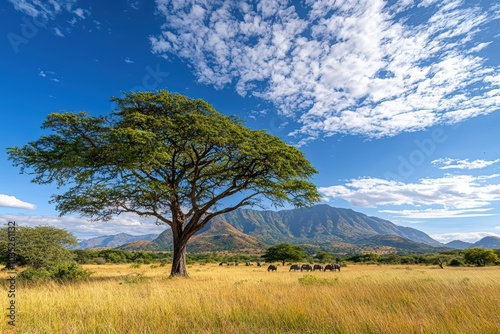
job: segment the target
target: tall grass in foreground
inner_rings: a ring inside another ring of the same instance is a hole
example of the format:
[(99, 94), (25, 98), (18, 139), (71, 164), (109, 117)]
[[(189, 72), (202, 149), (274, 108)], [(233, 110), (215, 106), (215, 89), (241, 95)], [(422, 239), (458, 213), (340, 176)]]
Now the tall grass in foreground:
[[(34, 286), (17, 286), (17, 333), (24, 333), (500, 333), (500, 267), (474, 268), (451, 268), (439, 269), (415, 266), (348, 266), (339, 273), (323, 272), (288, 272), (288, 268), (279, 267), (277, 273), (268, 273), (265, 268), (251, 267), (220, 267), (216, 265), (193, 265), (188, 267), (191, 279), (168, 279), (169, 268), (132, 268), (128, 265), (110, 265), (106, 266), (85, 266), (95, 273), (88, 282), (67, 285), (49, 284)], [(2, 284), (1, 308), (5, 310), (8, 305), (6, 285)], [(0, 325), (0, 332), (8, 332), (7, 319), (5, 315)], [(144, 273), (139, 276), (130, 273)]]

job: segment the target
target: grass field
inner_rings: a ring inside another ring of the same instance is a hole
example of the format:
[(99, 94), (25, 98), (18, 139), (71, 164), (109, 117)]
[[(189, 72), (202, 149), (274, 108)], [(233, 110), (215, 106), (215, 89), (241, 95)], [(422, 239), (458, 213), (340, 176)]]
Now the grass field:
[[(35, 286), (17, 286), (16, 305), (16, 333), (385, 333), (500, 333), (500, 267), (470, 268), (439, 268), (420, 266), (401, 266), (349, 265), (340, 272), (288, 272), (288, 267), (278, 267), (278, 271), (268, 273), (265, 267), (220, 267), (216, 265), (188, 265), (190, 279), (168, 279), (169, 267), (152, 268), (146, 265), (135, 269), (128, 265), (84, 266), (95, 272), (89, 281), (66, 285), (46, 284)], [(9, 300), (3, 278), (1, 303), (5, 315), (0, 325), (0, 333), (11, 333), (6, 314)]]

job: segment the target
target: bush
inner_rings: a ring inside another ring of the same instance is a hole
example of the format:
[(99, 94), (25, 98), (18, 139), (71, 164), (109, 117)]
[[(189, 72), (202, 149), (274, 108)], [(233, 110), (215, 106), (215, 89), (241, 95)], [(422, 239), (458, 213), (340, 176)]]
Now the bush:
[(334, 280), (323, 278), (319, 278), (315, 276), (311, 275), (306, 275), (298, 279), (299, 283), (299, 284), (307, 286), (318, 285), (332, 285), (338, 282), (338, 278), (332, 279)]
[(32, 268), (28, 268), (20, 273), (17, 277), (19, 280), (24, 281), (40, 282), (41, 281), (49, 281), (51, 278), (51, 273), (47, 270), (43, 268), (38, 269)]
[(450, 266), (459, 267), (457, 266), (462, 266), (464, 265), (461, 259), (455, 258), (451, 260), (448, 264)]
[(101, 257), (96, 258), (94, 260), (95, 264), (99, 265), (103, 265), (106, 264), (107, 261), (103, 258)]
[(19, 274), (18, 277), (20, 280), (27, 281), (36, 282), (54, 280), (61, 283), (71, 281), (75, 281), (88, 278), (93, 272), (83, 269), (77, 262), (62, 262), (53, 265), (53, 266), (47, 269), (45, 268), (29, 268)]
[(68, 263), (61, 263), (56, 266), (52, 269), (52, 273), (51, 277), (56, 280), (60, 282), (75, 281), (85, 279), (89, 277), (92, 273), (91, 271), (83, 269), (80, 265), (75, 262)]

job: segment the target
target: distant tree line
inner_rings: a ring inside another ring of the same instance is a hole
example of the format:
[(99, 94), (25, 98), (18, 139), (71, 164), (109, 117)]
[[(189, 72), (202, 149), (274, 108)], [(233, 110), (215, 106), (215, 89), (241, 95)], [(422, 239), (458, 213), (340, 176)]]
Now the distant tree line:
[[(99, 250), (86, 249), (82, 250), (72, 250), (75, 255), (75, 260), (80, 264), (120, 264), (127, 263), (150, 264), (171, 264), (173, 259), (173, 252), (158, 252), (142, 251), (136, 252), (117, 249), (103, 249)], [(233, 263), (237, 262), (241, 263), (263, 261), (258, 255), (222, 255), (215, 253), (188, 253), (186, 261), (188, 265), (198, 263), (205, 264), (212, 263), (229, 262)]]
[(350, 262), (372, 264), (398, 264), (409, 265), (411, 264), (449, 266), (459, 266), (470, 265), (475, 266), (500, 265), (500, 249), (471, 248), (463, 250), (452, 250), (435, 253), (406, 255), (392, 254), (388, 254), (382, 255), (373, 253), (357, 254), (346, 257), (344, 260)]
[[(32, 281), (45, 280), (53, 280), (61, 282), (73, 281), (89, 277), (91, 272), (82, 268), (81, 264), (116, 264), (131, 263), (135, 265), (148, 264), (161, 266), (173, 263), (173, 252), (127, 251), (118, 249), (80, 250), (69, 250), (77, 244), (76, 238), (69, 232), (49, 226), (38, 226), (36, 227), (18, 227), (16, 234), (16, 265), (25, 269), (20, 273), (19, 278)], [(324, 250), (317, 251), (313, 254), (301, 247), (283, 243), (268, 248), (263, 255), (206, 253), (198, 254), (187, 253), (186, 264), (230, 263), (234, 264), (250, 262), (278, 262), (283, 266), (294, 262), (325, 263), (338, 263), (345, 264), (349, 263), (419, 265), (460, 266), (477, 266), (500, 265), (500, 249), (492, 249), (474, 248), (463, 250), (452, 250), (436, 253), (404, 255), (367, 253), (350, 255), (342, 257)], [(0, 228), (0, 262), (6, 266), (10, 264), (8, 250), (9, 234), (6, 228)]]

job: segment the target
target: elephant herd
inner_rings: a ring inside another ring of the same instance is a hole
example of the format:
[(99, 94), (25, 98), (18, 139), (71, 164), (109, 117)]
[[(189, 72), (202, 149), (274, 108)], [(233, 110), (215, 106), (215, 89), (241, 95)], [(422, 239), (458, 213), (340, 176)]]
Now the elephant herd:
[[(292, 264), (289, 270), (290, 271), (317, 271), (315, 270), (324, 271), (337, 271), (337, 269), (340, 273), (340, 268), (341, 268), (339, 264), (328, 264), (324, 266), (320, 264), (315, 264), (312, 266), (309, 264), (303, 264), (300, 266), (297, 264)], [(277, 271), (277, 266), (272, 264), (268, 267), (267, 271)]]
[[(300, 265), (298, 264), (292, 264), (290, 267), (289, 272), (293, 270), (294, 271), (317, 271), (315, 270), (324, 271), (340, 271), (340, 267), (341, 268), (339, 264), (328, 264), (324, 266), (320, 264), (313, 264), (315, 265), (305, 264)], [(237, 266), (240, 264), (237, 262), (220, 262), (219, 266), (227, 265), (225, 266), (230, 266), (232, 265)], [(273, 271), (277, 271), (277, 266), (273, 264), (270, 264), (267, 269), (268, 272)], [(254, 264), (250, 262), (246, 262), (244, 266), (251, 266)], [(261, 262), (257, 262), (257, 266), (261, 268)]]

